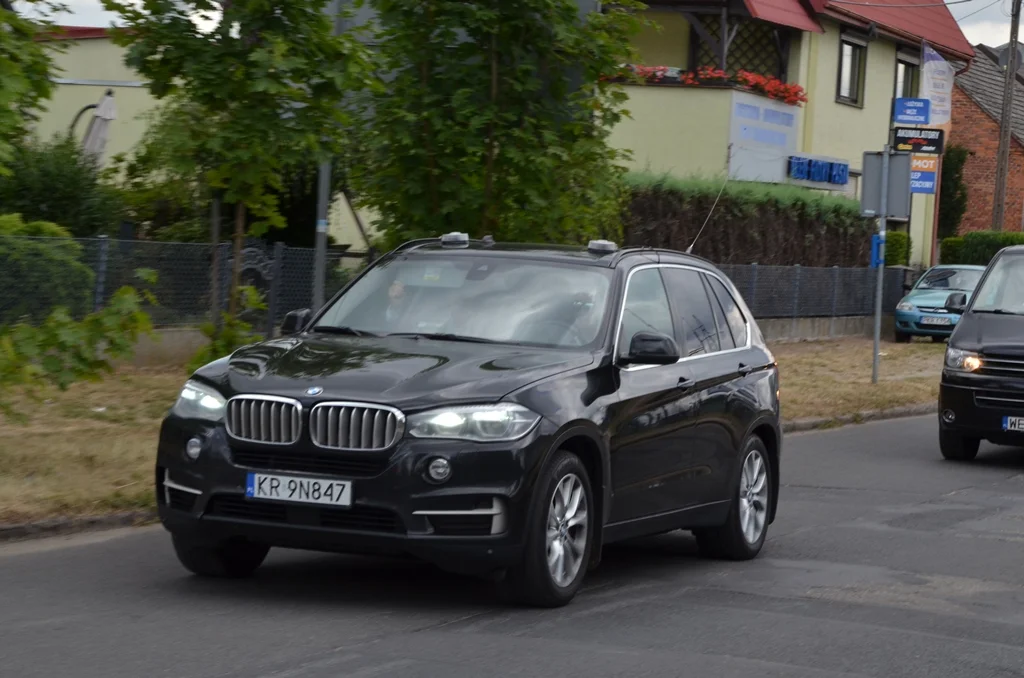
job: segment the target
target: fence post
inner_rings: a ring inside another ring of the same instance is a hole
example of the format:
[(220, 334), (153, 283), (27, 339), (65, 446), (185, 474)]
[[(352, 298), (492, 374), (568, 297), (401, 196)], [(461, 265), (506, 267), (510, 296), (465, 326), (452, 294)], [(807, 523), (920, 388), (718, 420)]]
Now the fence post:
[(109, 241), (107, 235), (99, 235), (99, 257), (97, 265), (94, 293), (94, 311), (100, 311), (104, 304), (104, 291), (109, 251)]
[(838, 289), (839, 285), (839, 266), (833, 266), (833, 289), (831, 313), (830, 328), (829, 336), (834, 338), (834, 331), (837, 312)]
[(799, 313), (799, 305), (801, 274), (801, 267), (799, 264), (795, 266), (795, 278), (793, 304), (793, 308), (791, 332), (791, 338), (796, 338), (797, 334), (797, 321)]
[(757, 315), (756, 306), (757, 294), (758, 272), (758, 264), (755, 262), (751, 264), (751, 286), (749, 298), (750, 300), (748, 304), (751, 313), (756, 317)]
[(282, 269), (282, 264), (285, 248), (284, 242), (277, 241), (274, 245), (274, 254), (271, 271), (270, 290), (268, 304), (266, 326), (266, 337), (269, 339), (274, 337), (276, 318), (279, 311), (280, 302), (279, 298), (280, 292)]

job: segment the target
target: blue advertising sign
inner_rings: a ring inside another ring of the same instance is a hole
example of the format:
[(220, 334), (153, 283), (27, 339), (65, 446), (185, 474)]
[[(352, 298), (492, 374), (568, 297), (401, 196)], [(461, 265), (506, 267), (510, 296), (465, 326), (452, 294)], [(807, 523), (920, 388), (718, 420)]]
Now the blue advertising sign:
[(896, 123), (926, 125), (930, 123), (930, 100), (922, 98), (896, 98), (894, 108), (894, 120)]
[(911, 193), (930, 194), (934, 194), (936, 186), (936, 172), (911, 171)]

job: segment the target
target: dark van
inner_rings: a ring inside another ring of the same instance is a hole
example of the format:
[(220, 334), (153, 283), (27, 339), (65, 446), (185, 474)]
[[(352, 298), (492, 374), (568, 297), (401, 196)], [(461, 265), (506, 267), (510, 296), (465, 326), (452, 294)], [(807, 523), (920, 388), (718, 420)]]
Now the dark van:
[(1002, 249), (988, 265), (969, 305), (964, 292), (951, 293), (946, 301), (946, 310), (963, 315), (949, 341), (941, 381), (939, 409), (941, 453), (946, 459), (968, 461), (975, 458), (982, 440), (1004, 445), (1024, 446), (1024, 245)]

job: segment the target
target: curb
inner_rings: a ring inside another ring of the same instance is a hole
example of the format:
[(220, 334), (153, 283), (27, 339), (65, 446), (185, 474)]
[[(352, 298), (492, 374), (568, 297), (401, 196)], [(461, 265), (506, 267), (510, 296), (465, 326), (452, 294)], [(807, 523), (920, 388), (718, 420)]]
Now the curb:
[(931, 403), (881, 410), (873, 410), (835, 417), (794, 420), (783, 423), (783, 432), (790, 433), (812, 431), (868, 422), (911, 417), (936, 413), (938, 409), (937, 403)]
[[(10, 525), (0, 524), (0, 543), (28, 539), (56, 536), (91, 531), (143, 525), (157, 520), (157, 513), (151, 509), (105, 515), (71, 518), (57, 518), (34, 522)], [(806, 432), (868, 422), (917, 416), (935, 413), (938, 409), (937, 404), (925, 404), (882, 410), (867, 411), (837, 417), (805, 419), (783, 422), (784, 433)]]
[(40, 521), (17, 524), (0, 525), (0, 543), (14, 541), (79, 533), (88, 531), (137, 526), (152, 522), (157, 518), (156, 512), (148, 510), (135, 511), (83, 517), (55, 518)]

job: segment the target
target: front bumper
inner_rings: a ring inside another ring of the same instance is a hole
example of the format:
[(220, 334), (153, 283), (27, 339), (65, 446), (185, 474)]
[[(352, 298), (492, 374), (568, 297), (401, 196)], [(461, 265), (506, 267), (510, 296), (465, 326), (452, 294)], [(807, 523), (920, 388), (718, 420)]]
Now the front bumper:
[[(230, 441), (222, 425), (212, 428), (171, 417), (162, 426), (157, 458), (156, 483), (159, 517), (167, 530), (202, 539), (219, 540), (239, 537), (273, 546), (333, 552), (412, 556), (453, 571), (481, 573), (516, 564), (522, 554), (530, 491), (552, 438), (546, 421), (520, 442), (499, 446), (457, 442), (406, 439), (387, 452), (337, 452), (316, 448), (306, 437), (294, 446), (270, 446)], [(333, 507), (254, 500), (245, 497), (246, 478), (251, 471), (351, 481), (352, 507)], [(438, 456), (448, 459), (453, 473), (443, 485), (430, 481), (425, 474), (429, 461)], [(186, 441), (196, 435), (205, 442), (199, 460), (189, 461), (183, 453)]]
[[(947, 372), (943, 375), (939, 398), (939, 416), (940, 430), (965, 437), (986, 440), (999, 445), (1024, 446), (1024, 433), (1004, 431), (1004, 422), (1007, 417), (1024, 417), (1024, 382), (988, 377), (981, 375), (953, 375)], [(953, 414), (953, 420), (949, 422), (949, 413)]]
[[(912, 311), (895, 311), (895, 318), (896, 330), (902, 333), (919, 336), (936, 336), (947, 337), (951, 335), (956, 326), (959, 319), (958, 315), (939, 313), (928, 313), (917, 310)], [(925, 318), (946, 319), (950, 321), (949, 325), (938, 325), (925, 323)]]

